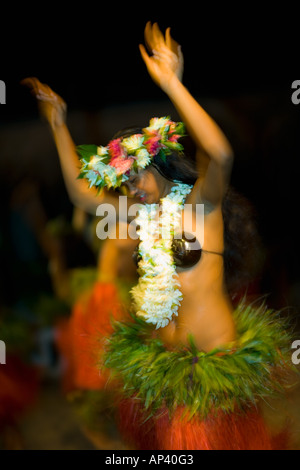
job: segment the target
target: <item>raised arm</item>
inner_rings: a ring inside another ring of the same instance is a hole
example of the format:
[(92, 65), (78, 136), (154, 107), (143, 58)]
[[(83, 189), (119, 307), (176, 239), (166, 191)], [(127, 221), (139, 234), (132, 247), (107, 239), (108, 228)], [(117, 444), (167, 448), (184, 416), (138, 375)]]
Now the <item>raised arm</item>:
[(116, 206), (118, 201), (117, 197), (105, 191), (101, 195), (96, 197), (96, 188), (89, 188), (86, 180), (78, 179), (79, 171), (79, 162), (74, 143), (66, 124), (66, 112), (67, 108), (66, 104), (62, 98), (52, 91), (50, 87), (42, 83), (35, 77), (23, 79), (22, 84), (29, 87), (31, 93), (35, 96), (38, 101), (40, 114), (48, 122), (55, 142), (59, 157), (64, 180), (69, 197), (74, 206), (78, 207), (95, 216), (97, 207), (101, 202), (110, 203)]
[(199, 151), (198, 156), (204, 150), (210, 159), (204, 179), (197, 182), (194, 188), (199, 192), (196, 196), (197, 202), (206, 201), (216, 206), (221, 202), (229, 182), (233, 158), (233, 151), (226, 137), (215, 122), (192, 96), (182, 83), (183, 67), (183, 57), (180, 46), (172, 39), (169, 27), (164, 37), (156, 23), (152, 26), (148, 21), (145, 30), (145, 40), (147, 48), (153, 54), (149, 56), (144, 46), (140, 44), (140, 51), (149, 73), (154, 81), (168, 96), (174, 105), (185, 124), (188, 131)]

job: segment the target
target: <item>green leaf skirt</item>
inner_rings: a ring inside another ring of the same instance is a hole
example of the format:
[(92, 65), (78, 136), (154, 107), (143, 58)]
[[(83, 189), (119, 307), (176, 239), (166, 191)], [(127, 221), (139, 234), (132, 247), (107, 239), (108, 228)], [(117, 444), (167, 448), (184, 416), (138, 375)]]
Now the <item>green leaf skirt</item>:
[(105, 367), (110, 369), (112, 376), (120, 380), (122, 387), (122, 395), (129, 398), (134, 397), (140, 401), (149, 417), (163, 407), (167, 407), (171, 415), (178, 406), (184, 406), (188, 417), (196, 415), (203, 418), (212, 413), (220, 411), (231, 412), (257, 402), (258, 398), (263, 398), (282, 391), (286, 378), (286, 371), (292, 369), (291, 354), (292, 334), (288, 319), (279, 312), (268, 309), (264, 303), (258, 306), (241, 301), (233, 313), (236, 325), (237, 339), (232, 343), (208, 352), (198, 351), (191, 336), (188, 346), (182, 346), (175, 350), (168, 350), (160, 339), (153, 337), (153, 328), (140, 319), (134, 317), (132, 321), (113, 323), (114, 332), (106, 341), (103, 363)]

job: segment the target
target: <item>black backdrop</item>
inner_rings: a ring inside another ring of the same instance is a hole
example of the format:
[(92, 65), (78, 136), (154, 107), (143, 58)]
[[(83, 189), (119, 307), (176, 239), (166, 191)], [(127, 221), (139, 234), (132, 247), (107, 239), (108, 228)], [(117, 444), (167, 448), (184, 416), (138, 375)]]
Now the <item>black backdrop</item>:
[(221, 6), (214, 2), (206, 5), (194, 2), (116, 3), (80, 4), (64, 8), (53, 3), (45, 5), (22, 4), (1, 21), (8, 24), (1, 31), (1, 79), (7, 82), (7, 105), (4, 113), (1, 108), (1, 119), (26, 115), (31, 111), (24, 92), (19, 86), (19, 81), (26, 76), (34, 75), (51, 86), (64, 97), (70, 106), (95, 109), (113, 102), (124, 102), (163, 97), (162, 92), (153, 84), (147, 74), (139, 53), (138, 44), (143, 41), (143, 31), (147, 20), (158, 22), (162, 30), (169, 26), (175, 39), (182, 45), (185, 61), (185, 83), (195, 94), (220, 96), (252, 92), (283, 92), (289, 97), (291, 83), (296, 77), (298, 51), (297, 36), (297, 13), (294, 8), (274, 7), (263, 10), (251, 2), (251, 6), (246, 4), (233, 8), (227, 4)]

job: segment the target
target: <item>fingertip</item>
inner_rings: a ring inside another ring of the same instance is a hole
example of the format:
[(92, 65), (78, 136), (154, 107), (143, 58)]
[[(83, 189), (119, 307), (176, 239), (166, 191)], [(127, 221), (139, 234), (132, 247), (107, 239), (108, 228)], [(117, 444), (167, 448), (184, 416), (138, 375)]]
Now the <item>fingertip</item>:
[(147, 60), (148, 56), (145, 48), (143, 44), (139, 44), (139, 48), (141, 55), (144, 60)]
[(21, 85), (25, 85), (26, 86), (30, 83), (32, 83), (33, 79), (33, 77), (27, 77), (23, 78), (20, 82)]
[(148, 37), (149, 38), (152, 34), (152, 26), (150, 21), (149, 20), (146, 24), (144, 31), (144, 36), (146, 42)]
[(166, 42), (169, 48), (170, 44), (171, 37), (170, 32), (171, 28), (169, 27), (167, 27), (165, 34)]
[(37, 88), (38, 88), (38, 84), (37, 86), (38, 80), (37, 81), (36, 77), (26, 77), (20, 81), (20, 85), (26, 87), (30, 90), (31, 93), (35, 93)]
[(153, 28), (156, 32), (160, 31), (160, 30), (159, 26), (157, 22), (154, 22), (153, 24)]

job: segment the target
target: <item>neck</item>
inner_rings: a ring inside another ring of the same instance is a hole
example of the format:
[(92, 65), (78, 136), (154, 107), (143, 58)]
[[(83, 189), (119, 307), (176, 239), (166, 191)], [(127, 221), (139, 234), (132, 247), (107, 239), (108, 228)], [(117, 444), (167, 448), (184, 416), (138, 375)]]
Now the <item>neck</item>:
[(167, 196), (171, 191), (172, 187), (176, 185), (177, 184), (173, 181), (166, 179), (153, 165), (151, 169), (151, 170), (154, 174), (159, 188), (160, 198), (161, 199)]
[(177, 183), (175, 183), (171, 181), (166, 180), (165, 182), (164, 189), (162, 193), (162, 197), (160, 198), (162, 198), (166, 197), (169, 193), (170, 195), (171, 189), (175, 186), (176, 186)]

